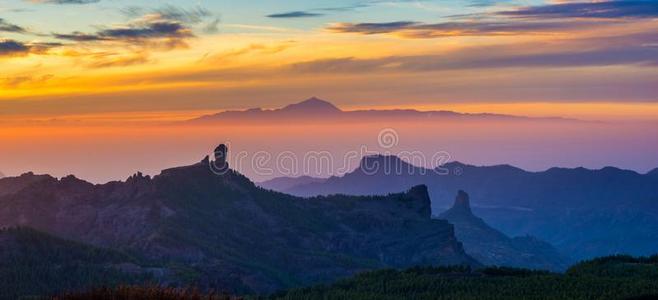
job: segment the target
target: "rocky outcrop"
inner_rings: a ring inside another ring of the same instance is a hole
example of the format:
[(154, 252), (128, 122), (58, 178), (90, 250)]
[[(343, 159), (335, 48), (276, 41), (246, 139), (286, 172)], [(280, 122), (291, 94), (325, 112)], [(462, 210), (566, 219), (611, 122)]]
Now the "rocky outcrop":
[(123, 182), (93, 185), (73, 177), (58, 179), (48, 176), (39, 180), (24, 178), (20, 182), (33, 182), (21, 189), (0, 197), (0, 226), (25, 225), (59, 236), (103, 247), (125, 249), (150, 259), (172, 262), (186, 266), (198, 285), (240, 292), (247, 291), (269, 292), (277, 289), (329, 281), (368, 269), (430, 265), (479, 264), (464, 253), (460, 242), (455, 238), (452, 226), (445, 221), (432, 219), (430, 200), (425, 186), (418, 186), (405, 193), (361, 197), (340, 195), (309, 198), (301, 198), (259, 188), (244, 176), (233, 170), (218, 175), (206, 160), (197, 164), (165, 170), (152, 178), (138, 174)]
[(458, 239), (462, 241), (466, 252), (481, 262), (486, 265), (517, 267), (558, 271), (563, 271), (569, 266), (570, 260), (563, 256), (549, 244), (530, 236), (511, 238), (486, 224), (483, 220), (472, 213), (469, 196), (466, 192), (460, 190), (457, 195), (453, 207), (441, 214), (438, 218), (446, 220), (455, 226), (455, 233)]
[[(652, 172), (645, 174), (610, 167), (597, 170), (581, 168), (553, 168), (539, 172), (526, 171), (509, 165), (477, 166), (455, 162), (451, 162), (435, 169), (428, 169), (406, 163), (397, 158), (378, 155), (364, 157), (360, 166), (351, 172), (319, 182), (296, 185), (282, 191), (299, 196), (340, 194), (359, 195), (386, 194), (423, 184), (428, 186), (433, 204), (433, 214), (437, 215), (451, 207), (454, 196), (460, 188), (467, 191), (480, 204), (472, 209), (486, 221), (509, 236), (519, 236), (532, 235), (549, 242), (563, 253), (567, 253), (577, 260), (620, 253), (626, 253), (639, 256), (649, 256), (658, 252), (658, 200), (658, 173)], [(375, 172), (363, 166), (370, 166), (378, 162), (381, 167)], [(386, 170), (401, 170), (393, 173)]]
[(227, 161), (228, 159), (228, 149), (226, 145), (224, 144), (220, 144), (214, 151), (214, 155), (213, 168), (215, 171), (224, 172), (228, 171), (229, 167), (229, 165)]

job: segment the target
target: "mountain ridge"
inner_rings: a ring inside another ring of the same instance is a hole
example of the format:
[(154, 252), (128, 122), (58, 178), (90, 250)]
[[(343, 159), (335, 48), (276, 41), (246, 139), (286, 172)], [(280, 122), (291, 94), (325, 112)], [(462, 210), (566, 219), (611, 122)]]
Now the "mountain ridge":
[(647, 171), (647, 175), (654, 176), (658, 176), (658, 168), (656, 168), (652, 170), (648, 172)]
[(316, 97), (312, 97), (308, 99), (298, 103), (290, 104), (280, 109), (280, 111), (289, 112), (316, 113), (337, 113), (344, 112), (330, 102), (320, 99)]
[[(476, 166), (453, 162), (433, 170), (408, 164), (397, 159), (380, 159), (380, 165), (391, 164), (389, 170), (402, 170), (402, 172), (386, 172), (385, 166), (374, 172), (360, 165), (356, 169), (340, 176), (331, 177), (323, 182), (296, 185), (284, 191), (299, 196), (307, 196), (339, 193), (353, 195), (382, 194), (420, 184), (426, 184), (429, 188), (435, 216), (453, 204), (449, 200), (460, 190), (467, 190), (478, 202), (473, 204), (474, 210), (491, 225), (510, 236), (532, 235), (549, 242), (563, 253), (573, 253), (574, 259), (583, 259), (620, 253), (635, 255), (650, 255), (658, 251), (653, 240), (658, 239), (658, 176), (610, 167), (590, 170), (585, 168), (553, 168), (543, 171), (533, 172), (507, 165), (489, 166)], [(376, 156), (361, 161), (377, 160)]]
[(384, 120), (419, 120), (423, 119), (450, 120), (461, 119), (523, 121), (523, 120), (585, 122), (581, 120), (558, 117), (534, 117), (487, 113), (463, 113), (445, 110), (425, 111), (410, 109), (402, 109), (380, 110), (373, 109), (348, 111), (342, 110), (330, 102), (316, 97), (312, 97), (303, 101), (287, 105), (281, 108), (271, 109), (254, 108), (243, 110), (230, 110), (191, 119), (183, 122), (190, 124), (200, 124), (218, 122), (230, 122), (247, 121), (257, 123), (277, 121), (288, 121), (292, 120), (307, 121), (338, 120), (356, 122)]
[[(21, 180), (23, 187), (18, 189), (0, 189), (0, 226), (28, 226), (55, 236), (105, 248), (128, 250), (152, 260), (163, 260), (185, 266), (195, 285), (202, 287), (224, 288), (233, 292), (271, 292), (283, 288), (331, 281), (363, 271), (388, 267), (407, 267), (415, 265), (443, 265), (466, 264), (478, 266), (478, 262), (466, 254), (448, 222), (431, 218), (431, 203), (426, 186), (417, 186), (385, 196), (358, 197), (342, 195), (301, 198), (260, 188), (243, 175), (231, 169), (213, 172), (210, 159), (206, 158), (195, 164), (167, 169), (152, 177), (137, 173), (125, 181), (94, 185), (71, 176), (59, 179), (45, 175), (25, 174)], [(1, 188), (13, 178), (0, 179)]]
[(322, 178), (307, 176), (300, 176), (298, 177), (281, 177), (275, 178), (261, 182), (257, 183), (258, 186), (268, 189), (273, 190), (279, 191), (286, 190), (292, 188), (296, 186), (311, 183), (323, 182), (327, 179)]

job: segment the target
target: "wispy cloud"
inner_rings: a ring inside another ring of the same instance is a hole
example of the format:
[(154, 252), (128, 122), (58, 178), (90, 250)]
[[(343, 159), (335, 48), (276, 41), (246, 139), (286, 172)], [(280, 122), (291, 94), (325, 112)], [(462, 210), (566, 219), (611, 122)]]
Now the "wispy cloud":
[(279, 13), (267, 15), (267, 17), (272, 18), (297, 18), (312, 17), (316, 17), (323, 16), (324, 14), (305, 11), (293, 11), (289, 12)]
[(0, 40), (0, 57), (5, 56), (24, 56), (30, 54), (43, 54), (47, 53), (49, 49), (56, 47), (61, 46), (61, 44), (55, 43), (27, 43), (19, 41), (7, 39), (5, 40)]
[[(349, 57), (317, 60), (290, 65), (290, 70), (294, 72), (325, 73), (394, 72), (426, 72), (452, 70), (482, 69), (525, 68), (559, 68), (594, 67), (620, 65), (631, 65), (653, 67), (658, 66), (658, 47), (652, 46), (651, 40), (658, 43), (658, 33), (639, 33), (634, 35), (611, 36), (583, 39), (576, 42), (570, 41), (547, 43), (541, 43), (537, 42), (524, 44), (472, 47), (449, 53), (408, 56), (395, 56), (373, 59), (360, 59)], [(540, 53), (532, 49), (544, 49)]]
[(553, 4), (549, 5), (524, 7), (514, 10), (504, 11), (496, 13), (497, 15), (530, 18), (653, 18), (658, 17), (658, 3), (653, 0), (619, 0), (617, 1), (599, 1)]
[(87, 67), (94, 68), (122, 67), (144, 64), (149, 62), (149, 55), (146, 53), (137, 53), (133, 54), (123, 55), (118, 55), (112, 54), (100, 59), (93, 61), (87, 65)]
[(198, 24), (204, 22), (209, 18), (213, 18), (214, 14), (209, 10), (203, 7), (198, 6), (190, 9), (187, 9), (171, 5), (166, 5), (162, 7), (154, 9), (150, 9), (142, 7), (134, 6), (124, 8), (120, 11), (125, 15), (131, 18), (137, 18), (146, 15), (158, 15), (164, 19), (179, 21), (179, 22), (187, 24)]
[(13, 40), (5, 40), (0, 42), (0, 56), (7, 56), (24, 55), (30, 52), (30, 47), (26, 45), (21, 42)]
[(45, 3), (50, 4), (88, 4), (100, 2), (100, 0), (25, 0), (32, 3), (36, 3), (43, 4)]
[(238, 57), (251, 54), (270, 55), (282, 52), (294, 46), (296, 42), (294, 41), (287, 41), (282, 43), (272, 44), (263, 44), (259, 43), (251, 44), (245, 47), (226, 52), (221, 53), (213, 55), (208, 54), (203, 58), (199, 61), (204, 63), (211, 62), (219, 62)]
[(5, 87), (14, 88), (19, 87), (25, 85), (41, 85), (54, 78), (54, 74), (48, 74), (39, 76), (33, 75), (27, 75), (10, 77), (0, 78), (0, 85)]
[[(438, 23), (425, 23), (406, 21), (401, 21), (377, 23), (341, 23), (333, 24), (327, 27), (329, 31), (339, 33), (355, 33), (368, 35), (375, 34), (391, 34), (406, 38), (436, 38), (452, 36), (468, 36), (479, 35), (486, 36), (532, 34), (559, 33), (633, 20), (654, 18), (658, 17), (658, 4), (652, 0), (621, 0), (613, 1), (569, 2), (536, 6), (529, 6), (483, 13), (452, 16), (455, 21)], [(485, 6), (499, 4), (500, 1), (493, 1), (486, 0), (473, 2), (474, 5)]]
[(268, 15), (265, 17), (274, 18), (293, 18), (316, 17), (324, 16), (328, 13), (333, 13), (353, 11), (359, 9), (385, 4), (404, 3), (415, 3), (424, 2), (428, 0), (362, 0), (351, 5), (321, 7), (319, 7), (306, 10), (300, 10), (281, 13), (277, 13)]
[(156, 9), (148, 9), (140, 7), (130, 7), (122, 9), (122, 13), (133, 19), (129, 22), (108, 27), (100, 26), (98, 31), (90, 33), (76, 31), (69, 33), (53, 33), (52, 36), (58, 39), (80, 42), (111, 42), (126, 43), (138, 45), (156, 45), (161, 44), (170, 45), (185, 45), (185, 40), (195, 37), (193, 25), (208, 23), (201, 29), (205, 32), (216, 32), (220, 20), (207, 9), (200, 7), (185, 9), (169, 5)]
[(102, 29), (94, 33), (87, 33), (75, 32), (67, 34), (54, 33), (53, 37), (60, 39), (82, 42), (109, 41), (136, 44), (144, 44), (148, 42), (160, 40), (165, 40), (169, 43), (181, 44), (184, 43), (184, 39), (189, 38), (194, 36), (192, 30), (184, 25), (184, 24), (174, 20), (165, 19), (158, 15), (149, 15), (129, 23), (115, 27)]
[(5, 32), (22, 33), (26, 33), (27, 31), (26, 29), (20, 26), (10, 23), (5, 20), (1, 18), (0, 19), (0, 32)]
[[(167, 6), (154, 10), (147, 10), (137, 7), (129, 8), (122, 11), (127, 15), (134, 18), (129, 22), (108, 27), (99, 26), (97, 31), (89, 33), (76, 31), (68, 33), (52, 33), (52, 37), (62, 40), (77, 42), (68, 46), (74, 49), (80, 45), (82, 50), (86, 44), (91, 44), (101, 49), (109, 49), (105, 52), (71, 51), (77, 56), (84, 56), (93, 61), (84, 65), (95, 68), (138, 65), (149, 62), (149, 51), (164, 51), (181, 48), (186, 48), (190, 39), (197, 37), (192, 26), (202, 23), (214, 15), (207, 10), (200, 8), (189, 10), (182, 9), (171, 6)], [(204, 32), (216, 30), (219, 20), (215, 19), (203, 28)], [(127, 55), (119, 55), (120, 50), (127, 46), (133, 47), (133, 54)]]
[(574, 28), (581, 28), (588, 26), (596, 25), (596, 23), (585, 21), (563, 21), (559, 22), (551, 21), (525, 21), (521, 22), (499, 20), (501, 21), (461, 21), (430, 24), (416, 22), (406, 21), (383, 23), (341, 23), (333, 24), (327, 27), (328, 31), (339, 33), (355, 33), (368, 35), (377, 34), (394, 34), (406, 38), (435, 38), (455, 36), (473, 36), (477, 35), (488, 36), (504, 35), (537, 34), (560, 32), (567, 31)]

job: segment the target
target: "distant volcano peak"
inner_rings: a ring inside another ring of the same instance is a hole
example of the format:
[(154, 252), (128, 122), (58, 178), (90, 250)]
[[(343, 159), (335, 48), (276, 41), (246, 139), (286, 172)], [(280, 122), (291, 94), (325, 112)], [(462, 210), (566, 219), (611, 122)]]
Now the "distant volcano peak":
[(320, 112), (325, 113), (334, 113), (341, 112), (341, 110), (331, 103), (325, 100), (320, 99), (316, 97), (311, 97), (311, 98), (295, 104), (288, 105), (281, 109), (282, 111), (303, 112), (311, 112), (316, 113)]

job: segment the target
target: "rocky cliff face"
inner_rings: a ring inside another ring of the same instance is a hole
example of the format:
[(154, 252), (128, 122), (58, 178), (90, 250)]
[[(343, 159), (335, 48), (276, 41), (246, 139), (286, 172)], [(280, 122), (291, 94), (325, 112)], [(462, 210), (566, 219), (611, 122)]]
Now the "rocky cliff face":
[(569, 265), (570, 261), (547, 243), (530, 236), (510, 238), (488, 225), (484, 221), (473, 214), (471, 210), (469, 195), (463, 191), (459, 191), (453, 207), (441, 214), (438, 218), (446, 220), (455, 226), (455, 232), (458, 239), (464, 243), (465, 251), (481, 262), (486, 265), (505, 266), (561, 271), (565, 270)]
[(404, 193), (373, 197), (336, 196), (307, 198), (300, 198), (259, 188), (245, 177), (231, 169), (218, 176), (205, 161), (198, 164), (166, 170), (153, 178), (137, 174), (124, 182), (114, 182), (102, 185), (93, 185), (73, 177), (58, 179), (48, 176), (25, 175), (19, 188), (6, 188), (0, 198), (0, 226), (20, 225), (33, 227), (57, 236), (105, 247), (130, 251), (152, 260), (175, 262), (189, 269), (186, 276), (199, 285), (236, 291), (256, 291), (261, 292), (331, 280), (365, 270), (386, 267), (405, 267), (417, 265), (431, 265), (478, 264), (464, 252), (460, 242), (455, 238), (452, 226), (445, 221), (431, 219), (430, 200), (425, 186), (418, 186)]
[[(478, 206), (472, 208), (490, 224), (510, 236), (532, 235), (547, 241), (576, 260), (621, 253), (646, 256), (652, 255), (658, 251), (658, 187), (658, 172), (643, 174), (609, 167), (598, 170), (553, 168), (540, 172), (530, 172), (507, 165), (491, 166), (475, 166), (452, 162), (433, 170), (410, 165), (395, 157), (372, 156), (365, 157), (360, 167), (341, 177), (332, 177), (320, 182), (294, 185), (282, 192), (303, 196), (337, 194), (363, 195), (382, 194), (406, 189), (412, 186), (423, 184), (428, 186), (433, 204), (433, 211), (436, 216), (451, 206), (454, 195), (461, 189), (468, 191), (477, 201)], [(379, 163), (380, 169), (368, 167)]]

